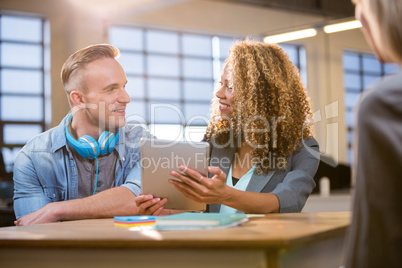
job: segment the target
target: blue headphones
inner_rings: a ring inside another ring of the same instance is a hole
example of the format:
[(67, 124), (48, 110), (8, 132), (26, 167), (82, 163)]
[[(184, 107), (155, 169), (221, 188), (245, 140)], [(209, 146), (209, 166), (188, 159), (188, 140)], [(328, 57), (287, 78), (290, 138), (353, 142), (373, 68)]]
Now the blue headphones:
[(91, 159), (95, 159), (97, 163), (96, 176), (94, 195), (96, 192), (98, 177), (98, 169), (99, 165), (97, 157), (100, 155), (106, 155), (112, 152), (119, 138), (119, 132), (115, 135), (105, 130), (100, 136), (97, 141), (89, 135), (85, 135), (79, 138), (77, 142), (68, 131), (68, 127), (72, 120), (72, 114), (69, 114), (66, 120), (67, 122), (65, 128), (66, 135), (67, 141), (77, 152), (82, 157)]
[(112, 133), (105, 131), (102, 133), (97, 141), (89, 135), (85, 135), (77, 140), (74, 139), (68, 130), (68, 125), (71, 124), (72, 118), (72, 114), (69, 114), (67, 118), (67, 122), (65, 127), (67, 140), (70, 145), (77, 151), (79, 155), (85, 158), (93, 159), (97, 158), (99, 154), (102, 155), (106, 155), (112, 152), (119, 137), (119, 133), (116, 134), (116, 136)]

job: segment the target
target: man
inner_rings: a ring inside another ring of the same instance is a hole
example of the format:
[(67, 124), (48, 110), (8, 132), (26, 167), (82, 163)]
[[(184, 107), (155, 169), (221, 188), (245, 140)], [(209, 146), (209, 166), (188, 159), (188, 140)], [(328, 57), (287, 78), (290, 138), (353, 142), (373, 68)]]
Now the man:
[(109, 45), (101, 44), (83, 48), (69, 57), (62, 68), (61, 77), (72, 111), (58, 126), (37, 136), (28, 142), (16, 157), (14, 169), (14, 181), (15, 185), (14, 206), (16, 217), (15, 225), (24, 225), (91, 218), (111, 217), (117, 215), (130, 215), (138, 213), (134, 200), (140, 192), (140, 171), (137, 165), (140, 153), (138, 143), (141, 137), (147, 137), (151, 135), (140, 127), (127, 127), (125, 116), (125, 110), (130, 98), (125, 89), (127, 79), (123, 69), (116, 59), (119, 53), (118, 49)]

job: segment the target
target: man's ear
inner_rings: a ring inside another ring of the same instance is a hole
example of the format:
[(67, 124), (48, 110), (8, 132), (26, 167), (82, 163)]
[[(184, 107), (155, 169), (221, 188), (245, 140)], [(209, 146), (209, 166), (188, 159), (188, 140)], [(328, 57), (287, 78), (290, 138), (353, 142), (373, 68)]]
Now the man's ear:
[(70, 94), (70, 99), (73, 105), (79, 107), (83, 108), (85, 107), (81, 107), (85, 104), (83, 100), (82, 92), (81, 92), (77, 90), (73, 90)]

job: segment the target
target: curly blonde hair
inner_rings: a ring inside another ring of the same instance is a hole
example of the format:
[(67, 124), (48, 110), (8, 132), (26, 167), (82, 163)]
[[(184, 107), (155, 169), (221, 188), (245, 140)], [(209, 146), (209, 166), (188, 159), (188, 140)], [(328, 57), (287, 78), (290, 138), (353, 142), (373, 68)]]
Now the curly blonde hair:
[(253, 161), (257, 168), (258, 173), (266, 173), (277, 168), (266, 164), (270, 157), (286, 159), (281, 169), (287, 168), (287, 159), (301, 143), (302, 139), (307, 139), (313, 137), (313, 131), (309, 120), (312, 115), (308, 98), (297, 69), (292, 63), (283, 49), (276, 45), (270, 44), (265, 44), (252, 40), (247, 39), (236, 44), (229, 50), (229, 57), (224, 61), (229, 74), (229, 84), (234, 88), (233, 95), (232, 115), (230, 119), (221, 117), (218, 100), (216, 96), (212, 101), (212, 113), (206, 136), (207, 140), (224, 147), (235, 144), (244, 141), (251, 145)]

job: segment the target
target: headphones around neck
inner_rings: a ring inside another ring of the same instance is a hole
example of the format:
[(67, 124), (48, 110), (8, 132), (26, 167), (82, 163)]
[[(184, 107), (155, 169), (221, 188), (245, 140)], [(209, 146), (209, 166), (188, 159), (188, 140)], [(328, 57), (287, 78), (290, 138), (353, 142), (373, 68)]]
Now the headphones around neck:
[(119, 137), (119, 132), (115, 135), (105, 130), (100, 136), (97, 141), (89, 135), (85, 135), (76, 140), (73, 137), (68, 131), (68, 127), (71, 123), (73, 115), (69, 114), (67, 118), (67, 122), (65, 128), (67, 141), (77, 152), (81, 157), (92, 159), (96, 159), (99, 155), (106, 155), (112, 152)]
[(97, 158), (99, 154), (106, 155), (112, 152), (119, 137), (119, 132), (115, 135), (105, 130), (100, 136), (97, 141), (89, 135), (85, 135), (77, 140), (75, 140), (69, 132), (68, 127), (72, 121), (72, 114), (69, 114), (66, 120), (66, 124), (65, 129), (67, 141), (78, 153), (82, 157), (91, 159), (95, 159), (97, 164), (96, 171), (96, 177), (94, 190), (93, 194), (95, 194), (97, 189), (98, 175), (99, 163)]

